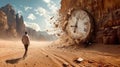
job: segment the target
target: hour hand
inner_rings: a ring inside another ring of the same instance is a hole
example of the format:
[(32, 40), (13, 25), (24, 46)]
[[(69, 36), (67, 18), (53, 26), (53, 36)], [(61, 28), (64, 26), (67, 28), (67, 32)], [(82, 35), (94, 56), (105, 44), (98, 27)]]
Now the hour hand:
[(75, 26), (70, 25), (72, 26), (70, 27), (74, 27), (74, 33), (76, 33), (77, 23), (77, 21), (75, 25)]
[(78, 27), (75, 25), (71, 25), (71, 27)]
[(73, 26), (72, 24), (71, 27), (74, 27), (74, 33), (76, 33), (76, 31), (77, 25)]

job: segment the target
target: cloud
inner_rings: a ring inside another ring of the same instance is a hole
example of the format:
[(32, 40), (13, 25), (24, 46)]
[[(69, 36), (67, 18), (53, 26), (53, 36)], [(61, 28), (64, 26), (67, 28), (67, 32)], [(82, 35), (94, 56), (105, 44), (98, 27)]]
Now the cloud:
[(52, 14), (56, 13), (59, 8), (57, 7), (54, 1), (50, 0), (43, 0), (47, 5), (47, 6), (50, 10)]
[(37, 15), (38, 14), (41, 16), (45, 16), (47, 14), (47, 10), (41, 7), (39, 7), (35, 10)]
[(50, 3), (51, 0), (42, 0), (46, 3)]
[(37, 31), (40, 31), (40, 27), (37, 23), (27, 22), (25, 20), (25, 26), (26, 26), (33, 29)]
[(31, 20), (35, 20), (36, 18), (36, 16), (35, 15), (31, 13), (32, 14), (29, 14), (27, 18)]
[(54, 2), (52, 0), (51, 2), (47, 4), (48, 8), (50, 9), (52, 14), (56, 14), (56, 13), (58, 9), (58, 8)]
[(58, 9), (59, 9), (55, 3), (54, 1), (50, 0), (42, 0), (47, 4), (47, 8), (49, 9), (42, 8), (44, 7), (37, 7), (39, 8), (35, 9), (37, 15), (38, 14), (41, 16), (48, 18), (48, 17), (56, 15), (58, 13)]
[[(55, 3), (51, 0), (43, 0), (46, 4), (47, 8), (39, 7), (34, 9), (35, 13), (36, 14), (44, 18), (42, 22), (44, 22), (45, 26), (44, 27), (45, 30), (48, 30), (54, 27), (53, 26), (51, 23), (51, 22), (55, 22), (56, 18), (57, 18), (56, 15), (58, 15), (57, 12), (58, 8)], [(50, 18), (52, 17), (54, 16), (54, 17), (51, 21)], [(53, 21), (53, 19), (54, 19), (54, 20)]]
[(25, 11), (30, 10), (28, 9), (32, 9), (32, 7), (26, 6), (28, 7), (24, 7)]

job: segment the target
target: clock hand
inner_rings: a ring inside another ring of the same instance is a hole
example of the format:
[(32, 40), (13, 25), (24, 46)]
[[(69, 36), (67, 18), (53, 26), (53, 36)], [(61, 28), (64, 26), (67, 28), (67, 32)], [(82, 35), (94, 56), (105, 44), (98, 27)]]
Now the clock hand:
[(74, 27), (74, 32), (75, 34), (75, 30), (77, 26), (76, 27), (76, 23), (75, 26), (70, 25), (72, 26), (70, 27)]
[(78, 17), (76, 18), (77, 20), (75, 26), (70, 25), (72, 26), (70, 27), (74, 27), (74, 33), (76, 33), (76, 29), (78, 26), (77, 27), (78, 21)]
[(76, 33), (76, 29), (78, 26), (77, 27), (78, 21), (78, 17), (75, 25), (74, 32), (75, 33)]
[(76, 26), (70, 26), (72, 27), (76, 27), (74, 29), (74, 33), (76, 33), (76, 29), (78, 26), (77, 27), (78, 21), (78, 17), (75, 25)]

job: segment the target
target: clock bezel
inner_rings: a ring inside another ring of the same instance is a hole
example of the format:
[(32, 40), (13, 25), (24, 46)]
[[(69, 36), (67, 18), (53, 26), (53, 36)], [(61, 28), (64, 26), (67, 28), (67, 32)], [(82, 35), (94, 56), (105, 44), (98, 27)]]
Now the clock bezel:
[[(94, 24), (93, 19), (89, 12), (85, 10), (81, 9), (76, 9), (72, 11), (71, 10), (71, 15), (70, 16), (68, 20), (69, 22), (69, 19), (70, 19), (73, 12), (76, 11), (80, 10), (86, 12), (88, 17), (89, 17), (90, 23), (90, 28), (88, 33), (84, 39), (78, 39), (80, 38), (74, 39), (76, 38), (71, 37), (71, 33), (70, 35), (68, 30), (67, 30), (68, 36), (75, 40), (80, 40), (80, 42), (90, 41), (90, 40), (94, 38), (92, 36), (94, 32)], [(67, 24), (66, 30), (67, 29), (68, 29), (69, 28)]]

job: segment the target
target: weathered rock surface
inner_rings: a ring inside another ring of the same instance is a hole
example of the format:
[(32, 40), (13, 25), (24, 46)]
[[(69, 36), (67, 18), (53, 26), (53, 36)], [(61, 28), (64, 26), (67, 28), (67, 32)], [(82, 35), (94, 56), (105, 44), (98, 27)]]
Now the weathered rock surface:
[(0, 9), (7, 15), (7, 22), (9, 27), (8, 31), (9, 29), (9, 35), (11, 35), (16, 36), (17, 34), (16, 29), (15, 31), (16, 27), (16, 16), (15, 11), (11, 5), (9, 4), (6, 5)]
[(16, 14), (16, 29), (19, 36), (20, 34), (20, 36), (24, 33), (25, 29), (25, 24), (24, 23), (23, 16), (21, 16), (18, 14)]
[(3, 36), (5, 32), (6, 34), (6, 32), (8, 28), (7, 18), (6, 14), (2, 11), (0, 9), (0, 35), (2, 35)]
[(8, 4), (6, 5), (5, 6), (0, 8), (1, 11), (5, 13), (7, 19), (4, 19), (5, 22), (6, 20), (6, 24), (4, 25), (8, 26), (7, 33), (7, 35), (13, 37), (13, 36), (16, 37), (20, 35), (22, 35), (22, 34), (25, 29), (24, 20), (23, 22), (23, 17), (18, 15), (18, 13), (17, 15), (15, 11), (12, 6), (13, 5)]

